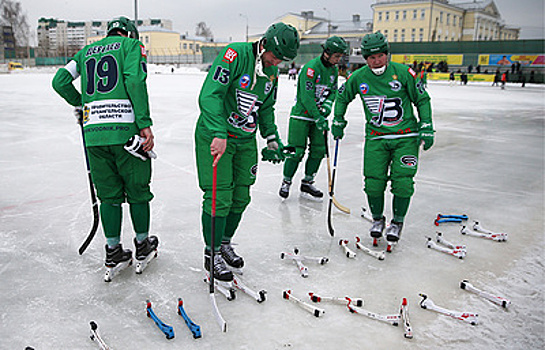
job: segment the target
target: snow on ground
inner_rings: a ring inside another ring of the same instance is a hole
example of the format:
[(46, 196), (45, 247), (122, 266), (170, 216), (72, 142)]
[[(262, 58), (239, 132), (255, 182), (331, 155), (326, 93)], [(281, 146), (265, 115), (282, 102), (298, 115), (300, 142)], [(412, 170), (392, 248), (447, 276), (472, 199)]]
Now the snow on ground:
[[(245, 283), (268, 292), (266, 302), (259, 304), (240, 292), (234, 302), (217, 295), (218, 305), (228, 323), (228, 333), (221, 333), (211, 312), (207, 286), (203, 283), (202, 242), (199, 223), (201, 194), (196, 182), (193, 146), (193, 128), (198, 115), (197, 98), (205, 73), (165, 69), (148, 77), (158, 157), (154, 165), (152, 215), (152, 233), (160, 237), (159, 257), (141, 276), (128, 269), (111, 283), (103, 282), (104, 239), (100, 229), (89, 249), (80, 257), (76, 251), (89, 231), (92, 221), (80, 132), (70, 109), (51, 89), (52, 72), (31, 72), (0, 76), (0, 113), (2, 150), (0, 154), (0, 348), (5, 349), (93, 349), (97, 347), (89, 339), (89, 321), (95, 320), (104, 339), (113, 349), (372, 349), (536, 349), (544, 347), (544, 285), (542, 256), (544, 251), (544, 87), (510, 85), (504, 90), (484, 84), (448, 87), (448, 83), (430, 82), (437, 134), (435, 147), (421, 155), (416, 188), (400, 245), (381, 262), (358, 251), (356, 259), (347, 260), (337, 242), (341, 237), (353, 241), (357, 234), (369, 245), (368, 223), (359, 217), (359, 209), (365, 202), (362, 190), (361, 164), (363, 119), (359, 100), (349, 106), (347, 134), (341, 143), (335, 192), (337, 200), (352, 210), (351, 216), (334, 210), (335, 239), (328, 235), (326, 221), (327, 205), (298, 198), (299, 169), (290, 197), (283, 203), (277, 194), (281, 179), (281, 166), (261, 162), (258, 180), (252, 191), (252, 200), (235, 239), (238, 251), (246, 258)], [(397, 313), (401, 298), (408, 297), (415, 338), (404, 339), (402, 329), (347, 312), (344, 306), (320, 303), (326, 314), (318, 319), (281, 297), (285, 288), (304, 300), (309, 290), (323, 296), (350, 296), (364, 298), (366, 309), (381, 314)], [(458, 225), (433, 226), (436, 213), (468, 215), (488, 229), (509, 233), (508, 243), (499, 243), (460, 235)], [(479, 313), (481, 324), (474, 326), (419, 308), (419, 293), (425, 293), (437, 304), (449, 309)], [(434, 236), (438, 229), (452, 242), (468, 245), (468, 254), (463, 261), (426, 248), (426, 236)], [(293, 263), (279, 259), (280, 252), (298, 247), (303, 255), (330, 257), (330, 262), (324, 266), (308, 263), (310, 277), (302, 279)], [(294, 83), (281, 76), (277, 114), (281, 132), (285, 139), (287, 119), (295, 94)], [(463, 278), (478, 287), (510, 299), (513, 305), (507, 311), (458, 287)], [(168, 341), (146, 316), (145, 299), (150, 299), (158, 316), (173, 326), (177, 337)], [(203, 328), (203, 338), (195, 341), (176, 312), (177, 298), (183, 297), (187, 313)], [(132, 249), (132, 228), (125, 208), (123, 243)], [(325, 161), (318, 175), (317, 185), (325, 190), (328, 184)], [(392, 217), (389, 204), (385, 214)]]

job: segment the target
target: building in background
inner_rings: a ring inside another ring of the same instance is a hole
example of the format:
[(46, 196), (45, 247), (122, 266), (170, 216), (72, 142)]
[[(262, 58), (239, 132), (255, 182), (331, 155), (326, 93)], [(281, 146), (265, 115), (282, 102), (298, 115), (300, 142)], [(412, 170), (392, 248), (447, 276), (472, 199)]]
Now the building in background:
[[(110, 20), (76, 21), (68, 21), (51, 18), (40, 18), (38, 21), (37, 35), (38, 41), (38, 54), (42, 57), (57, 57), (62, 56), (67, 57), (71, 57), (87, 44), (89, 38), (103, 36), (107, 29), (107, 25)], [(144, 26), (150, 26), (172, 30), (172, 21), (161, 19), (148, 19), (146, 20), (139, 20), (139, 25)]]
[[(353, 14), (351, 19), (341, 20), (330, 19), (314, 16), (314, 11), (304, 11), (298, 14), (294, 13), (287, 13), (277, 18), (274, 22), (282, 22), (291, 25), (296, 28), (300, 36), (302, 45), (307, 44), (322, 44), (329, 36), (340, 36), (350, 43), (357, 43), (357, 47), (361, 41), (361, 38), (372, 31), (373, 27), (372, 21), (368, 19), (361, 19), (359, 14)], [(248, 41), (256, 41), (263, 36), (264, 32), (259, 34), (249, 36)]]
[(382, 32), (391, 43), (400, 42), (424, 42), (515, 40), (519, 38), (520, 28), (516, 28), (506, 25), (494, 1), (490, 0), (478, 0), (456, 3), (446, 0), (378, 0), (371, 6), (374, 12), (373, 23), (373, 30)]

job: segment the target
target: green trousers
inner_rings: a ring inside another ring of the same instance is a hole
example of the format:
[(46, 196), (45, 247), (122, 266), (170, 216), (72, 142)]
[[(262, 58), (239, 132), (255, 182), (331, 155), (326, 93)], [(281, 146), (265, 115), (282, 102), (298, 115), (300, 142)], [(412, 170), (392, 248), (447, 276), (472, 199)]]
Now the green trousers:
[(414, 177), (417, 173), (419, 149), (416, 137), (409, 137), (407, 138), (366, 140), (364, 148), (364, 167), (363, 171), (365, 179), (365, 186), (364, 190), (367, 195), (368, 201), (373, 218), (378, 219), (383, 216), (384, 202), (384, 193), (389, 180), (391, 183), (391, 191), (394, 196), (393, 201), (394, 221), (403, 222), (405, 216), (408, 210), (411, 198), (414, 192)]
[[(244, 141), (228, 138), (226, 150), (217, 164), (216, 208), (215, 247), (219, 247), (218, 242), (232, 239), (239, 224), (243, 213), (251, 200), (249, 187), (255, 183), (257, 172), (257, 144), (255, 138)], [(195, 148), (199, 186), (203, 192), (202, 213), (201, 217), (203, 232), (203, 237), (207, 247), (211, 247), (211, 227), (208, 223), (212, 214), (213, 167), (212, 169), (213, 158), (210, 152), (211, 139), (197, 128), (195, 136)]]

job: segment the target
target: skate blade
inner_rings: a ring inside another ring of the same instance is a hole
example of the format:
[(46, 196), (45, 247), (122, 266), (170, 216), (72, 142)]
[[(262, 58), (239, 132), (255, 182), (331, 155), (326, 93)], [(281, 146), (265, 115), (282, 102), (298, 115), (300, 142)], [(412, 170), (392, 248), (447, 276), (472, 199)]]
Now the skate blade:
[(122, 263), (121, 263), (114, 267), (106, 267), (106, 272), (104, 277), (104, 281), (107, 282), (111, 282), (115, 276), (116, 276), (123, 270), (128, 267), (132, 265), (133, 261), (132, 258), (131, 259)]
[(151, 252), (145, 259), (141, 260), (136, 259), (135, 273), (137, 274), (141, 274), (146, 268), (149, 263), (150, 262), (157, 257), (157, 250), (155, 250)]
[(227, 264), (228, 271), (229, 269), (233, 274), (242, 275), (243, 275), (243, 268), (239, 268), (233, 267)]
[(315, 197), (310, 194), (305, 192), (301, 192), (300, 195), (300, 197), (314, 202), (323, 202), (323, 197)]

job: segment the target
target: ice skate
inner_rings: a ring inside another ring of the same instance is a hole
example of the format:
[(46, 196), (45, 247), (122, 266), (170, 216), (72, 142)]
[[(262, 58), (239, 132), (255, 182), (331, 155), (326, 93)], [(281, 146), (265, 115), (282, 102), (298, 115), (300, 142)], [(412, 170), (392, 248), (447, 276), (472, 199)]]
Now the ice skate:
[(308, 181), (302, 180), (300, 188), (301, 194), (303, 196), (309, 199), (317, 201), (322, 201), (323, 197), (323, 193), (317, 188), (314, 185), (314, 181)]
[(373, 220), (372, 226), (369, 232), (371, 237), (376, 239), (381, 238), (386, 225), (385, 224), (385, 218), (384, 216), (380, 219), (373, 219)]
[(106, 251), (106, 262), (105, 260), (106, 271), (104, 279), (106, 282), (110, 282), (118, 273), (132, 264), (132, 251), (128, 249), (123, 249), (121, 243), (110, 249), (107, 244), (105, 247)]
[(400, 222), (391, 221), (391, 222), (387, 229), (386, 230), (386, 238), (388, 242), (395, 242), (399, 241), (401, 234), (403, 224), (404, 223)]
[(229, 243), (222, 243), (220, 247), (220, 252), (223, 259), (228, 266), (226, 267), (233, 272), (238, 274), (242, 274), (242, 269), (244, 265), (244, 261), (242, 257), (237, 254), (234, 250), (233, 246)]
[[(214, 278), (219, 281), (226, 282), (233, 282), (233, 273), (228, 269), (226, 264), (222, 256), (221, 252), (214, 253), (214, 263), (213, 268)], [(210, 272), (210, 268), (211, 252), (205, 249), (204, 266), (206, 271)]]
[(134, 242), (136, 248), (136, 252), (135, 256), (136, 260), (135, 272), (138, 274), (141, 274), (147, 266), (151, 260), (157, 257), (158, 238), (155, 236), (149, 236), (139, 244), (135, 237)]
[(285, 180), (283, 180), (279, 192), (280, 197), (281, 197), (284, 199), (288, 198), (291, 185), (291, 181)]

